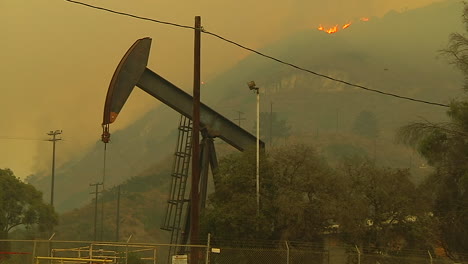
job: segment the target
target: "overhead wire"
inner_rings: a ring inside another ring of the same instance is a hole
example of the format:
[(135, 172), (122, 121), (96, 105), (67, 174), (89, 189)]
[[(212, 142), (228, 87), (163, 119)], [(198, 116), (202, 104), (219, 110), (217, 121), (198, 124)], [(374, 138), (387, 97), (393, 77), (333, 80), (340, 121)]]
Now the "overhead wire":
[[(202, 26), (201, 32), (212, 36), (234, 45), (238, 47), (256, 54), (269, 59), (296, 69), (302, 71), (327, 79), (336, 82), (364, 90), (392, 97), (430, 105), (445, 107), (451, 107), (447, 104), (439, 103), (400, 95), (371, 88), (361, 85), (342, 80), (323, 74), (307, 69), (266, 54), (257, 50), (253, 49), (217, 34), (212, 32), (206, 31)], [(140, 16), (124, 12), (117, 11), (81, 2), (73, 0), (65, 0), (65, 1), (108, 12), (129, 17), (172, 26), (189, 29), (196, 29), (195, 27), (164, 21), (154, 19)]]
[(34, 141), (49, 141), (48, 139), (44, 139), (30, 138), (13, 137), (0, 137), (0, 140), (17, 140)]

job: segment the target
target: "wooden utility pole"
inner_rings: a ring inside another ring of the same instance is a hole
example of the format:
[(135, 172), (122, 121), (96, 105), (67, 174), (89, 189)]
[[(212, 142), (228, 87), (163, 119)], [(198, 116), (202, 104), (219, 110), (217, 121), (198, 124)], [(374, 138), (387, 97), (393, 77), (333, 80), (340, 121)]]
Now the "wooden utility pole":
[(116, 235), (115, 241), (117, 242), (119, 241), (119, 237), (120, 219), (120, 201), (121, 189), (121, 185), (119, 185), (117, 189), (117, 203), (116, 220), (116, 230), (115, 237)]
[(270, 129), (269, 133), (270, 135), (269, 134), (270, 141), (269, 139), (270, 143), (270, 150), (272, 146), (272, 135), (273, 131), (272, 127), (273, 119), (273, 103), (274, 102), (270, 101)]
[(54, 205), (54, 193), (55, 173), (55, 155), (56, 141), (62, 140), (60, 139), (62, 138), (57, 138), (58, 135), (62, 134), (62, 130), (56, 130), (54, 131), (50, 131), (50, 132), (46, 134), (53, 137), (47, 141), (49, 141), (53, 142), (52, 164), (51, 184), (51, 201), (50, 203), (53, 208)]
[[(195, 16), (194, 53), (194, 66), (193, 89), (193, 117), (192, 148), (192, 173), (191, 196), (191, 204), (190, 238), (190, 244), (194, 245), (194, 244), (198, 243), (199, 231), (199, 184), (200, 172), (199, 165), (200, 147), (199, 143), (200, 121), (200, 69), (201, 65), (200, 61), (201, 45), (201, 16)], [(192, 247), (190, 251), (190, 264), (198, 264), (198, 248)]]
[(102, 183), (96, 183), (94, 184), (90, 184), (90, 186), (94, 186), (95, 188), (95, 192), (91, 192), (90, 194), (95, 194), (95, 204), (94, 221), (94, 241), (97, 241), (97, 215), (98, 201), (99, 189), (98, 190), (99, 185), (102, 185)]
[(100, 240), (103, 241), (104, 241), (104, 236), (103, 238), (104, 232), (104, 208), (104, 195), (106, 184), (105, 179), (106, 181), (106, 159), (107, 147), (107, 143), (105, 143), (104, 146), (103, 166), (102, 187), (102, 194), (103, 192), (101, 203), (101, 219), (100, 227), (101, 225), (100, 236)]

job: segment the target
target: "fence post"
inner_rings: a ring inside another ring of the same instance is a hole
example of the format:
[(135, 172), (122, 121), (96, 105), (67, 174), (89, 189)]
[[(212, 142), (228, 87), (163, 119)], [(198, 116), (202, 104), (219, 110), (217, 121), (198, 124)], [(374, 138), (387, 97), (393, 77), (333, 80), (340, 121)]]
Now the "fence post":
[(128, 264), (128, 245), (131, 239), (133, 234), (130, 234), (130, 235), (126, 242), (126, 255), (125, 264)]
[(429, 250), (426, 252), (428, 252), (430, 260), (430, 264), (433, 264), (433, 258)]
[[(55, 231), (50, 237), (48, 240), (49, 241), (48, 244), (48, 255), (49, 257), (53, 257), (52, 252), (53, 247), (52, 243), (52, 239), (53, 239), (55, 235)], [(52, 263), (52, 260), (49, 260), (49, 263)]]
[(156, 260), (157, 254), (156, 249), (157, 251), (156, 246), (153, 251), (153, 264), (156, 264)]
[(286, 256), (286, 264), (289, 264), (290, 262), (290, 249), (288, 243), (288, 241), (285, 241), (286, 249), (287, 249)]
[(358, 264), (361, 264), (361, 253), (358, 247), (357, 246), (356, 244), (355, 247), (358, 254)]
[[(93, 245), (91, 242), (89, 249), (89, 258), (92, 259), (93, 259)], [(90, 262), (89, 262), (90, 264), (92, 263)]]
[(211, 235), (212, 234), (208, 233), (207, 240), (206, 258), (205, 264), (209, 264), (210, 248), (211, 239)]
[(35, 264), (36, 251), (37, 243), (35, 239), (33, 243), (32, 259), (32, 264)]

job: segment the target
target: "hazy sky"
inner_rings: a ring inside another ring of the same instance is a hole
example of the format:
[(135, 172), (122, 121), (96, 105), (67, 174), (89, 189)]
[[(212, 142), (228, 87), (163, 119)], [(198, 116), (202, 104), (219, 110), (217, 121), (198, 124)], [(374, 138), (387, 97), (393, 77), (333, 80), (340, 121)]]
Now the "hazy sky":
[[(117, 64), (127, 49), (136, 39), (147, 36), (152, 37), (153, 41), (149, 64), (151, 68), (185, 90), (190, 91), (192, 75), (193, 31), (134, 19), (84, 7), (61, 0), (38, 1), (30, 0), (0, 0), (0, 78), (1, 82), (0, 105), (0, 168), (12, 168), (17, 176), (24, 177), (40, 169), (49, 169), (51, 158), (51, 143), (43, 140), (48, 138), (46, 132), (62, 128), (64, 141), (57, 144), (57, 163), (63, 162), (72, 155), (78, 155), (90, 144), (100, 138), (103, 104), (110, 79)], [(343, 23), (364, 16), (380, 16), (393, 9), (399, 11), (424, 6), (435, 0), (292, 0), (223, 1), (215, 0), (189, 1), (125, 0), (97, 0), (84, 2), (91, 4), (153, 18), (193, 26), (194, 16), (200, 15), (205, 29), (222, 35), (253, 48), (258, 48), (297, 31), (309, 28), (315, 30), (316, 25)], [(202, 80), (208, 81), (217, 74), (226, 70), (249, 53), (209, 36), (203, 35)], [(112, 130), (123, 128), (157, 103), (147, 95), (137, 91), (131, 97)]]

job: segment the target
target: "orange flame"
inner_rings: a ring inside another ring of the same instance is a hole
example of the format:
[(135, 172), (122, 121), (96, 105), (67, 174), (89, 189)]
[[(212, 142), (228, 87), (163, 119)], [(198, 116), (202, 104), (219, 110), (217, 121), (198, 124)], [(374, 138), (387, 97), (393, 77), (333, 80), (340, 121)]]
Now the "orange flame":
[[(323, 27), (322, 24), (319, 25), (317, 29), (321, 31), (323, 31), (329, 34), (332, 34), (337, 32), (342, 29), (346, 29), (352, 25), (353, 23), (354, 22), (350, 21), (349, 22), (341, 26), (335, 25), (334, 27), (328, 28)], [(366, 22), (370, 20), (370, 19), (366, 17), (363, 17), (358, 20)]]
[(338, 32), (338, 25), (337, 25), (332, 28), (327, 29), (329, 30), (325, 30), (326, 33), (331, 34)]

